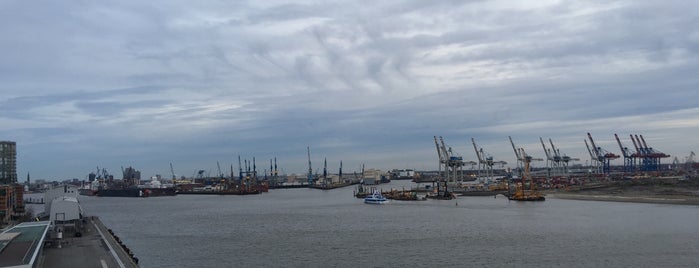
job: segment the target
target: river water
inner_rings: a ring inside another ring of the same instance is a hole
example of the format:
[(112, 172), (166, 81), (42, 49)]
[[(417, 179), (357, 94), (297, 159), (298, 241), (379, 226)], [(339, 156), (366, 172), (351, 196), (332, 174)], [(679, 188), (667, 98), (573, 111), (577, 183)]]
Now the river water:
[[(413, 267), (437, 266), (443, 267), (699, 267), (699, 206), (622, 203), (552, 199), (534, 203), (512, 202), (503, 197), (462, 197), (449, 201), (394, 201), (386, 205), (368, 205), (352, 196), (353, 187), (326, 191), (310, 189), (272, 190), (268, 193), (248, 196), (206, 196), (186, 195), (150, 198), (79, 197), (86, 214), (99, 216), (139, 258), (141, 267)], [(412, 184), (404, 180), (378, 186), (386, 190)]]

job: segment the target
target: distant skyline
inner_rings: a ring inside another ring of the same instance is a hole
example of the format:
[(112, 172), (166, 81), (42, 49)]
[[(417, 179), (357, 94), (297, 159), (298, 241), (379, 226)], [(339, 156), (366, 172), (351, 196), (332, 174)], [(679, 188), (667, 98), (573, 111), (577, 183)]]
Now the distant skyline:
[(169, 178), (171, 162), (177, 175), (192, 176), (198, 169), (217, 173), (217, 160), (226, 174), (238, 168), (238, 154), (244, 159), (256, 158), (258, 171), (269, 169), (269, 159), (276, 157), (280, 171), (301, 174), (307, 172), (306, 146), (310, 146), (314, 170), (322, 167), (324, 157), (334, 173), (342, 160), (345, 172), (359, 171), (363, 163), (367, 168), (392, 169), (437, 169), (437, 156), (432, 136), (443, 136), (446, 143), (467, 160), (476, 160), (471, 138), (495, 158), (515, 166), (515, 157), (507, 136), (535, 157), (545, 157), (538, 138), (551, 139), (564, 154), (581, 159), (581, 165), (590, 159), (583, 141), (589, 131), (599, 146), (620, 155), (613, 133), (617, 133), (626, 147), (633, 147), (628, 134), (642, 134), (650, 146), (673, 157), (661, 160), (666, 165), (699, 149), (699, 30), (699, 3), (655, 1), (332, 1), (200, 1), (86, 1), (32, 2), (10, 0), (0, 3), (0, 140), (17, 141), (18, 180), (24, 181), (28, 172), (34, 179), (83, 179), (98, 166), (121, 178), (121, 167), (134, 166), (145, 178), (159, 174)]

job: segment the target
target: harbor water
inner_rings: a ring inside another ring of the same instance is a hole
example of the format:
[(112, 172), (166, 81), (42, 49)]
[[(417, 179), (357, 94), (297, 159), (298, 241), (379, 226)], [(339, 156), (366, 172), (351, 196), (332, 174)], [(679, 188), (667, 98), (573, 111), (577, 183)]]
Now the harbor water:
[[(259, 195), (237, 196), (188, 195), (149, 198), (89, 197), (80, 195), (80, 201), (87, 215), (99, 216), (139, 258), (141, 267), (442, 267), (695, 267), (699, 262), (699, 206), (689, 206), (565, 200), (549, 198), (544, 202), (514, 202), (502, 197), (460, 197), (455, 200), (393, 201), (385, 205), (368, 205), (353, 196), (354, 186), (335, 190), (295, 189), (275, 190)], [(413, 184), (403, 180), (377, 186), (382, 189), (409, 187)]]

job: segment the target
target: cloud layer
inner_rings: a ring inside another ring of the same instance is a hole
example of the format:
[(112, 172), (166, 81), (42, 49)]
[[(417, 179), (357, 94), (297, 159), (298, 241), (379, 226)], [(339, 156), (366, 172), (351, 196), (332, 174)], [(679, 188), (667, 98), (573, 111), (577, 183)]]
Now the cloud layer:
[(196, 169), (216, 169), (216, 162), (237, 168), (237, 156), (256, 159), (263, 163), (276, 156), (287, 173), (302, 173), (306, 168), (306, 146), (311, 146), (314, 163), (321, 163), (323, 156), (336, 166), (341, 159), (347, 168), (356, 169), (363, 163), (370, 167), (436, 169), (436, 153), (431, 137), (440, 135), (466, 159), (475, 159), (470, 137), (497, 158), (514, 163), (507, 135), (534, 156), (543, 156), (538, 137), (550, 138), (568, 155), (589, 159), (583, 141), (589, 131), (601, 146), (618, 153), (613, 134), (618, 133), (629, 146), (628, 133), (641, 133), (654, 148), (682, 159), (699, 144), (693, 136), (699, 129), (698, 90), (699, 56), (699, 5), (692, 2), (671, 5), (662, 1), (453, 1), (321, 2), (244, 1), (191, 3), (187, 1), (120, 1), (41, 3), (6, 1), (0, 4), (0, 93), (0, 140), (17, 140), (20, 178), (27, 172), (39, 178), (82, 178), (97, 165), (119, 175), (120, 166), (133, 166), (147, 175), (168, 174), (171, 161), (179, 174), (190, 176)]

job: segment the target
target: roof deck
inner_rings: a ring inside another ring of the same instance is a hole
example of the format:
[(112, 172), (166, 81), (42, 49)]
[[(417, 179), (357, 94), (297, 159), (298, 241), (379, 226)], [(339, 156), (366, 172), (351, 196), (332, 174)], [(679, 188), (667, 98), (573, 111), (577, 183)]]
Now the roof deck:
[(27, 222), (19, 224), (0, 234), (0, 267), (8, 267), (12, 266), (25, 267), (32, 267), (36, 260), (42, 247), (44, 239), (49, 228), (49, 221), (44, 221), (40, 222)]

